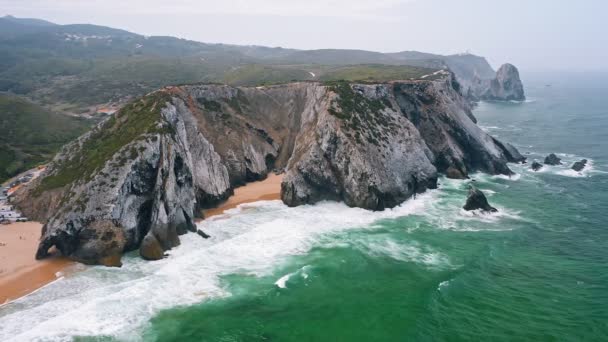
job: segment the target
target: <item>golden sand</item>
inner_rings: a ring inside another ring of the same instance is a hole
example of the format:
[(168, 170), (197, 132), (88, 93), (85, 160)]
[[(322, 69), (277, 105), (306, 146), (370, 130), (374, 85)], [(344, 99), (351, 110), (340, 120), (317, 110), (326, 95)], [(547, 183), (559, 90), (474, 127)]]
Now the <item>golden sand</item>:
[[(53, 257), (42, 260), (36, 260), (35, 255), (38, 245), (39, 238), (41, 234), (42, 224), (35, 222), (25, 222), (23, 223), (14, 223), (7, 225), (0, 225), (0, 305), (25, 295), (55, 280), (60, 276), (60, 272), (65, 272), (67, 267), (76, 264), (65, 257)], [(226, 210), (234, 208), (241, 204), (264, 200), (273, 200), (280, 199), (280, 191), (283, 175), (270, 174), (265, 180), (249, 183), (244, 186), (236, 188), (233, 195), (215, 208), (204, 210), (205, 218), (221, 214)]]
[(280, 199), (281, 183), (284, 175), (269, 174), (267, 178), (261, 181), (249, 183), (234, 190), (234, 195), (230, 197), (224, 202), (217, 207), (208, 209), (203, 212), (205, 218), (221, 214), (225, 211), (236, 207), (241, 204), (265, 200), (275, 200)]
[(56, 257), (43, 260), (36, 260), (35, 256), (41, 231), (42, 224), (35, 222), (25, 222), (23, 223), (14, 223), (7, 225), (0, 225), (0, 305), (8, 301), (18, 298), (35, 290), (57, 279), (57, 273), (73, 263), (65, 258)]

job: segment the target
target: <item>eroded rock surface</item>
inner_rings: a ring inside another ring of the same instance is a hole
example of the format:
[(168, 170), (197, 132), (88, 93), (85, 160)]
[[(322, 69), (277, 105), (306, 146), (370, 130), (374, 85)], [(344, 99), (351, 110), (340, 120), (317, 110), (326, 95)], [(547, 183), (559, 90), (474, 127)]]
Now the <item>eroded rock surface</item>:
[(286, 204), (292, 206), (326, 200), (343, 201), (350, 206), (379, 210), (397, 205), (413, 195), (436, 187), (438, 173), (447, 173), (465, 179), (471, 171), (481, 171), (493, 174), (512, 174), (506, 162), (519, 162), (522, 158), (516, 149), (489, 136), (475, 124), (469, 103), (461, 94), (457, 82), (449, 75), (433, 81), (398, 81), (379, 84), (319, 83), (305, 82), (263, 87), (233, 87), (222, 85), (194, 85), (164, 88), (130, 104), (90, 132), (63, 148), (42, 176), (17, 193), (16, 202), (28, 217), (45, 222), (37, 257), (45, 258), (53, 245), (65, 255), (87, 263), (119, 264), (121, 253), (137, 249), (145, 259), (162, 259), (164, 251), (179, 245), (179, 235), (197, 231), (192, 219), (202, 216), (201, 209), (212, 206), (229, 196), (235, 186), (263, 178), (273, 170), (285, 171), (281, 197)]
[(580, 161), (578, 161), (573, 164), (571, 168), (573, 170), (579, 172), (583, 170), (587, 164), (587, 159), (583, 159)]
[(501, 66), (496, 73), (495, 78), (489, 79), (477, 77), (474, 77), (472, 84), (468, 91), (468, 97), (474, 100), (505, 101), (525, 101), (525, 97), (523, 85), (521, 81), (518, 69), (512, 64), (506, 63)]

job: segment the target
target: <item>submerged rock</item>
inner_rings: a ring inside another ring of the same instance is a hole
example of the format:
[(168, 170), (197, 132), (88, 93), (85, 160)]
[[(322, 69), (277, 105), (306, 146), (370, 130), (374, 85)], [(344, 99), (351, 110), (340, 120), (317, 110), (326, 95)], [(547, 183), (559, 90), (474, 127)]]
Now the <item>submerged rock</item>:
[(531, 166), (531, 169), (534, 171), (538, 171), (544, 166), (537, 161), (534, 161)]
[(585, 167), (588, 161), (586, 160), (588, 159), (583, 159), (580, 161), (578, 161), (573, 164), (571, 168), (571, 169), (576, 171), (578, 172), (582, 171)]
[(553, 153), (552, 153), (546, 157), (544, 161), (544, 164), (549, 165), (553, 165), (553, 166), (557, 165), (561, 165), (561, 159), (558, 157)]
[(470, 186), (468, 195), (467, 200), (463, 208), (468, 211), (480, 209), (486, 212), (497, 212), (498, 210), (490, 205), (487, 200), (486, 196), (484, 195), (482, 191), (473, 186)]

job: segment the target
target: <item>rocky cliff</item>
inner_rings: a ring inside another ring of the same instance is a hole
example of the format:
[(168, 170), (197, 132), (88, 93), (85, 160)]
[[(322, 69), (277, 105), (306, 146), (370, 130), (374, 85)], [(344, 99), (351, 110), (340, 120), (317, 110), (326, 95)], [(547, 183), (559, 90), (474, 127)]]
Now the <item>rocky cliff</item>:
[(474, 100), (507, 101), (524, 101), (525, 97), (523, 85), (520, 79), (519, 73), (517, 68), (511, 64), (508, 63), (501, 66), (496, 73), (496, 77), (492, 79), (486, 79), (475, 77), (468, 92), (469, 96)]
[(324, 200), (344, 201), (348, 205), (377, 210), (395, 206), (414, 194), (436, 186), (437, 172), (445, 172), (454, 177), (466, 177), (469, 172), (476, 170), (497, 174), (511, 174), (506, 162), (520, 160), (515, 149), (490, 137), (476, 125), (467, 100), (461, 95), (459, 85), (450, 73), (436, 80), (398, 81), (377, 84), (323, 83), (305, 82), (265, 87), (231, 87), (223, 85), (194, 85), (164, 88), (130, 104), (88, 133), (63, 148), (41, 177), (17, 194), (16, 203), (30, 217), (45, 222), (37, 257), (44, 258), (54, 246), (64, 254), (82, 262), (118, 265), (123, 252), (138, 249), (144, 258), (153, 259), (162, 257), (162, 252), (179, 244), (179, 235), (196, 229), (192, 219), (202, 216), (200, 209), (214, 205), (231, 194), (234, 187), (247, 182), (264, 178), (272, 169), (286, 172), (282, 186), (282, 200), (292, 206)]

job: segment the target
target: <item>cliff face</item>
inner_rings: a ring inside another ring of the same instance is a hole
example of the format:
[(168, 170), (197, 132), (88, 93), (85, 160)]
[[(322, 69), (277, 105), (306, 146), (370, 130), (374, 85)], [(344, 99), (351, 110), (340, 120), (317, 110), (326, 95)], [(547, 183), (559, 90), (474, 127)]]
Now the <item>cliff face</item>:
[(282, 185), (282, 200), (292, 206), (324, 200), (340, 200), (351, 206), (379, 210), (397, 205), (417, 192), (436, 187), (437, 172), (445, 172), (454, 177), (464, 177), (472, 170), (506, 174), (512, 173), (505, 163), (518, 160), (513, 147), (499, 142), (476, 127), (467, 101), (461, 96), (458, 85), (449, 74), (436, 81), (397, 81), (383, 84), (313, 83), (295, 83), (268, 87), (238, 88), (221, 85), (197, 85), (166, 88), (148, 95), (124, 108), (114, 116), (64, 148), (47, 169), (46, 173), (17, 194), (16, 202), (29, 217), (45, 222), (37, 257), (44, 258), (53, 245), (64, 254), (87, 263), (119, 264), (122, 252), (139, 248), (143, 257), (151, 259), (162, 257), (162, 252), (179, 244), (179, 235), (195, 229), (192, 218), (201, 216), (201, 209), (215, 204), (230, 195), (234, 186), (266, 177), (267, 173), (275, 169), (287, 172)]
[(485, 79), (475, 78), (469, 94), (473, 99), (478, 100), (505, 101), (524, 101), (525, 97), (523, 85), (520, 79), (519, 73), (517, 68), (511, 64), (508, 63), (501, 66), (497, 72), (495, 78), (491, 79)]
[(287, 166), (287, 173), (282, 185), (282, 200), (291, 206), (315, 202), (326, 199), (344, 201), (347, 205), (379, 210), (397, 205), (415, 193), (436, 187), (437, 172), (433, 164), (434, 157), (416, 128), (401, 111), (393, 94), (394, 84), (368, 85), (349, 85), (345, 83), (337, 83), (328, 87), (324, 87), (320, 101), (315, 101), (312, 111), (304, 112), (292, 155)]

